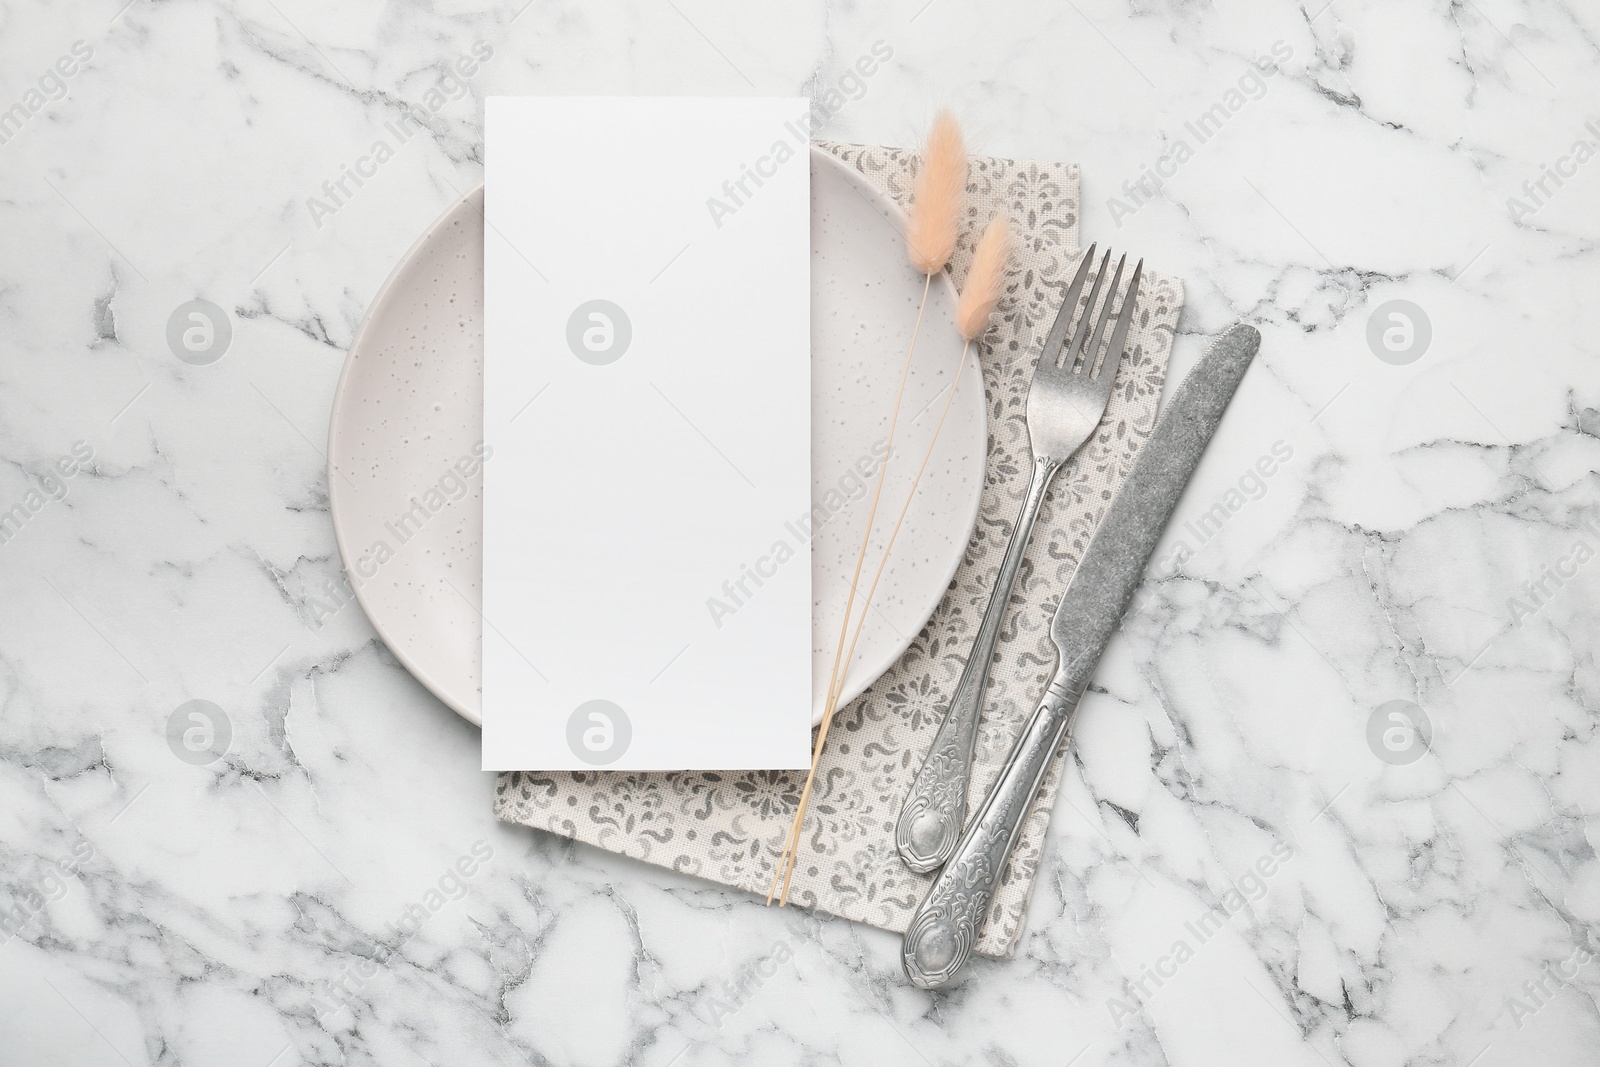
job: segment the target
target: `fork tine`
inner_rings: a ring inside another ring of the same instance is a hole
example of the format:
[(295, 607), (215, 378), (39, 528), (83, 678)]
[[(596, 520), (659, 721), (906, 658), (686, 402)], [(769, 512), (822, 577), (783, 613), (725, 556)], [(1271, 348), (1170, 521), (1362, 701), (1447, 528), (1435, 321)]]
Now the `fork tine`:
[(1085, 351), (1084, 370), (1092, 380), (1098, 379), (1095, 371), (1105, 327), (1111, 316), (1112, 307), (1119, 289), (1121, 279), (1125, 265), (1126, 255), (1120, 257), (1110, 285), (1104, 304), (1096, 321), (1092, 338), (1088, 343)]
[(1106, 271), (1111, 253), (1108, 248), (1096, 273), (1096, 278), (1083, 315), (1074, 333), (1063, 362), (1063, 369), (1070, 373), (1074, 371), (1079, 353), (1083, 347), (1092, 315), (1105, 281)]
[(1120, 310), (1117, 319), (1105, 357), (1102, 373), (1114, 378), (1118, 368), (1133, 315), (1141, 281), (1143, 261), (1142, 258), (1136, 265)]
[(1071, 282), (1039, 356), (1040, 365), (1054, 366), (1057, 361), (1075, 310), (1086, 277), (1096, 249), (1096, 245), (1092, 244), (1084, 255), (1079, 268)]

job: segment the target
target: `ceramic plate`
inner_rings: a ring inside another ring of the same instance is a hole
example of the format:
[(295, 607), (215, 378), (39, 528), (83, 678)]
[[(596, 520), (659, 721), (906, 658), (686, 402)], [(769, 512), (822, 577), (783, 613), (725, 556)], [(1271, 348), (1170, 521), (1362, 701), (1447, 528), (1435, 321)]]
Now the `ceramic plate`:
[[(350, 350), (333, 404), (329, 442), (331, 511), (340, 555), (359, 601), (382, 639), (420, 682), (460, 715), (481, 722), (481, 634), (494, 623), (481, 617), (483, 258), (482, 187), (449, 208), (410, 249), (375, 298)], [(906, 263), (900, 210), (847, 166), (816, 149), (812, 150), (812, 513), (795, 519), (783, 536), (797, 547), (810, 544), (813, 572), (814, 721), (818, 721), (868, 509), (872, 477), (883, 458), (889, 415), (924, 280)], [(953, 381), (957, 392), (869, 612), (843, 689), (845, 702), (859, 695), (904, 652), (938, 604), (961, 559), (973, 527), (985, 475), (986, 429), (981, 378), (973, 356), (957, 369), (962, 345), (953, 325), (956, 295), (946, 276), (935, 277), (906, 389), (906, 398), (860, 589), (864, 593), (882, 553), (884, 539), (909, 490)]]

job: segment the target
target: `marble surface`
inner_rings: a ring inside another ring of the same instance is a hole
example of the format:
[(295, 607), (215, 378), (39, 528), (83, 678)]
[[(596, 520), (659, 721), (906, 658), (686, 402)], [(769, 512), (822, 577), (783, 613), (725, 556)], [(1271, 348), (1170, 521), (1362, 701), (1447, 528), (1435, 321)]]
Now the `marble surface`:
[[(4, 0), (0, 14), (0, 638), (0, 1062), (18, 1065), (536, 1063), (571, 1064), (1591, 1064), (1600, 1054), (1597, 672), (1600, 425), (1596, 285), (1600, 13), (1576, 2), (1020, 3), (714, 5), (701, 0), (473, 5)], [(907, 987), (888, 934), (786, 911), (491, 819), (491, 776), (477, 772), (477, 734), (408, 678), (339, 589), (322, 452), (331, 392), (362, 309), (414, 235), (479, 177), (484, 93), (786, 93), (813, 91), (834, 111), (819, 136), (910, 144), (936, 105), (957, 107), (977, 150), (1082, 163), (1085, 238), (1134, 248), (1189, 283), (1175, 376), (1233, 319), (1261, 326), (1263, 351), (1157, 555), (1158, 565), (1089, 694), (1018, 958), (979, 962), (965, 987), (932, 996)], [(225, 310), (229, 344), (180, 315), (198, 297)], [(855, 67), (881, 40), (893, 54), (867, 76)]]

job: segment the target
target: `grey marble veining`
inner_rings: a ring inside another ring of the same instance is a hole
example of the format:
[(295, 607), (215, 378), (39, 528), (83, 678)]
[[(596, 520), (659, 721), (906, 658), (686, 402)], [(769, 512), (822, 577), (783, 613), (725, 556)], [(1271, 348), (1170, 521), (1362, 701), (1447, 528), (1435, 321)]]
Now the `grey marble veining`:
[[(1580, 3), (958, 3), (715, 5), (700, 2), (329, 5), (297, 1), (56, 5), (0, 0), (0, 678), (0, 1064), (757, 1064), (1592, 1064), (1600, 1047), (1597, 685), (1600, 393), (1596, 369), (1600, 14)], [(957, 107), (977, 151), (1081, 163), (1084, 240), (1114, 240), (1189, 283), (1171, 380), (1232, 320), (1259, 325), (1264, 344), (1085, 700), (1019, 958), (978, 962), (964, 987), (933, 995), (906, 986), (890, 935), (786, 910), (492, 820), (490, 776), (477, 772), (477, 735), (407, 677), (338, 588), (321, 444), (341, 359), (370, 297), (418, 232), (481, 174), (484, 93), (792, 93), (828, 98), (830, 139), (910, 144), (937, 105)], [(233, 334), (220, 360), (186, 363), (167, 344), (172, 312), (199, 297), (226, 310)], [(206, 764), (181, 742), (197, 699), (222, 709), (227, 755)], [(894, 55), (868, 80), (850, 72), (878, 40)]]

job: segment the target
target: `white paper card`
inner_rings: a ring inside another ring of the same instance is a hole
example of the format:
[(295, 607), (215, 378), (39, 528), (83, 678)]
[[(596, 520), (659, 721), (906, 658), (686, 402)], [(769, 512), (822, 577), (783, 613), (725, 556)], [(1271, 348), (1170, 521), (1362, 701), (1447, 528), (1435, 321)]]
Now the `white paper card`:
[[(483, 555), (483, 766), (485, 770), (798, 769), (809, 765), (811, 686), (811, 566), (803, 551), (773, 562), (774, 530), (810, 508), (809, 171), (801, 99), (489, 98), (486, 112), (485, 437), (492, 459), (485, 464)], [(731, 581), (751, 593), (730, 613), (723, 589)]]

